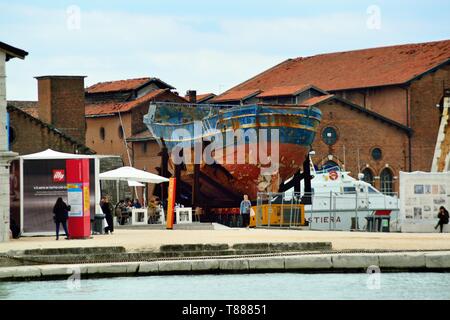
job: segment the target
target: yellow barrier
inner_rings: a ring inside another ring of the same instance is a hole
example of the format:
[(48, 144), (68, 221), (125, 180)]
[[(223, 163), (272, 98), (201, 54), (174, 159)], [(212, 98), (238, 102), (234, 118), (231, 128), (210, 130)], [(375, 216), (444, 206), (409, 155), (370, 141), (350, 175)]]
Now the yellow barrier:
[[(295, 226), (305, 226), (304, 204), (265, 204), (258, 206), (253, 206), (252, 208), (256, 215), (250, 217), (250, 227), (256, 227), (257, 216), (258, 218), (258, 226), (269, 226), (269, 215), (270, 217), (270, 226), (280, 226), (284, 227)], [(280, 214), (283, 212), (285, 214)]]

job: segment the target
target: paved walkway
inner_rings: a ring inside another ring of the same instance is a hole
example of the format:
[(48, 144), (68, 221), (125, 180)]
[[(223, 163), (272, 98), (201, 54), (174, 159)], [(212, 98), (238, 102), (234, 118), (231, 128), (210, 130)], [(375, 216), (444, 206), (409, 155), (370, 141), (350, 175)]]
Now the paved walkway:
[(302, 242), (331, 241), (334, 249), (338, 250), (345, 249), (382, 249), (405, 250), (450, 250), (450, 234), (375, 233), (357, 232), (323, 231), (288, 230), (246, 229), (228, 229), (226, 230), (116, 230), (113, 235), (96, 235), (93, 239), (83, 240), (66, 240), (62, 237), (57, 241), (52, 237), (26, 237), (0, 244), (0, 252), (6, 252), (10, 250), (18, 250), (42, 248), (83, 247), (116, 246), (122, 246), (131, 251), (155, 250), (162, 244), (203, 243), (225, 243), (229, 244), (255, 242)]

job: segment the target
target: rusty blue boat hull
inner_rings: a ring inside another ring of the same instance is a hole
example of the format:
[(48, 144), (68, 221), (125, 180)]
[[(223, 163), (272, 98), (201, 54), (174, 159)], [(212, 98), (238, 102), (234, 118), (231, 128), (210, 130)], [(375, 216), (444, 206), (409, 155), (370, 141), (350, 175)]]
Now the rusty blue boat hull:
[[(195, 148), (196, 143), (200, 142), (203, 148), (220, 135), (223, 141), (224, 150), (217, 150), (212, 155), (217, 163), (228, 173), (220, 176), (202, 159), (201, 168), (203, 172), (222, 185), (236, 191), (240, 194), (248, 194), (251, 199), (256, 199), (257, 191), (276, 191), (280, 182), (289, 178), (300, 168), (314, 140), (317, 129), (321, 119), (321, 111), (317, 108), (293, 106), (263, 105), (225, 106), (209, 105), (151, 104), (148, 113), (144, 118), (144, 122), (160, 145), (167, 147), (169, 154), (176, 148)], [(267, 159), (258, 158), (254, 162), (255, 151), (251, 155), (251, 150), (259, 150), (262, 146), (261, 137), (265, 137), (264, 147), (269, 146), (265, 154), (270, 156), (276, 142), (278, 151), (278, 165), (278, 169), (268, 176), (267, 172), (263, 175), (261, 169), (267, 165)], [(256, 134), (258, 140), (244, 139), (231, 142), (229, 138), (238, 131), (246, 137)], [(186, 163), (186, 175), (192, 174), (192, 168), (191, 163)], [(238, 162), (242, 157), (246, 158), (246, 163)], [(229, 148), (232, 143), (235, 148)]]

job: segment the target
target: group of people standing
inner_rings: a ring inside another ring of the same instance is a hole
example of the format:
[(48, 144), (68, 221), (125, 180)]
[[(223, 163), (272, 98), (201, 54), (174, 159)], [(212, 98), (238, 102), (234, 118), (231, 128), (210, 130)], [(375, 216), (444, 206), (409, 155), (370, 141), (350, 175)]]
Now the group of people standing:
[(128, 198), (124, 200), (120, 200), (114, 207), (110, 202), (108, 196), (103, 196), (100, 205), (102, 209), (103, 215), (104, 213), (107, 224), (104, 230), (106, 234), (112, 234), (114, 230), (114, 215), (120, 225), (124, 225), (131, 216), (133, 207), (137, 209), (142, 207), (138, 199), (132, 199)]
[(114, 208), (114, 213), (117, 220), (120, 225), (124, 225), (127, 221), (132, 215), (132, 209), (134, 208), (138, 209), (142, 208), (142, 206), (138, 199), (132, 199), (128, 198), (124, 200), (123, 199), (119, 200), (119, 201)]
[[(109, 202), (109, 196), (102, 196), (100, 203), (101, 208), (106, 220), (107, 225), (104, 229), (106, 234), (112, 234), (114, 230), (114, 219), (113, 212), (122, 226), (125, 223), (127, 219), (131, 217), (131, 212), (132, 208), (143, 208), (138, 199), (132, 200), (128, 198), (125, 200), (120, 200), (115, 207)], [(70, 210), (70, 206), (65, 203), (61, 197), (59, 197), (56, 202), (53, 209), (53, 219), (56, 225), (56, 240), (59, 239), (60, 224), (62, 226), (66, 235), (65, 239), (69, 239), (69, 234), (67, 224), (68, 214)], [(248, 227), (250, 222), (251, 208), (251, 203), (246, 195), (245, 194), (240, 204), (239, 226)], [(441, 206), (437, 218), (439, 219), (435, 229), (440, 228), (440, 232), (443, 233), (443, 226), (449, 223), (449, 213), (445, 207)], [(149, 208), (155, 209), (161, 205), (159, 198), (150, 200)]]
[[(106, 223), (107, 224), (104, 229), (105, 234), (112, 234), (114, 231), (114, 219), (113, 212), (117, 214), (118, 207), (121, 211), (121, 215), (118, 216), (119, 223), (124, 224), (126, 215), (123, 213), (128, 213), (127, 217), (131, 217), (131, 208), (140, 208), (142, 207), (138, 200), (134, 200), (128, 199), (124, 200), (120, 200), (118, 204), (114, 207), (111, 203), (108, 196), (102, 196), (100, 202), (100, 206), (103, 213), (105, 215)], [(69, 217), (70, 206), (65, 203), (61, 197), (59, 197), (56, 202), (53, 209), (53, 219), (55, 223), (56, 227), (56, 240), (59, 240), (59, 236), (60, 226), (62, 226), (66, 235), (65, 239), (69, 239), (69, 234), (67, 225), (68, 215)]]

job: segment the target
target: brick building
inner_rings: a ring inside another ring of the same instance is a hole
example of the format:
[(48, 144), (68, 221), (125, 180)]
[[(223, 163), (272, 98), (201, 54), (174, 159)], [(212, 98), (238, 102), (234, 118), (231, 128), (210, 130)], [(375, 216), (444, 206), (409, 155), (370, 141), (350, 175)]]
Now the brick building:
[[(161, 161), (159, 154), (160, 150), (159, 146), (143, 122), (143, 116), (147, 114), (150, 101), (188, 103), (185, 99), (171, 90), (176, 89), (159, 78), (145, 78), (131, 79), (98, 83), (85, 89), (86, 105), (85, 109), (86, 125), (86, 145), (100, 154), (113, 155), (120, 155), (125, 165), (131, 165), (136, 168), (156, 173)], [(152, 194), (154, 186), (150, 185), (148, 191), (148, 195)]]
[(9, 139), (11, 150), (20, 154), (26, 154), (39, 152), (50, 148), (57, 151), (75, 153), (91, 154), (95, 152), (85, 145), (84, 91), (84, 76), (43, 76), (36, 78), (38, 83), (38, 101), (8, 101), (7, 109), (10, 118)]
[[(43, 76), (38, 78), (38, 101), (8, 101), (8, 109), (11, 120), (11, 146), (13, 150), (22, 154), (32, 153), (51, 148), (58, 151), (77, 153), (94, 153), (113, 156), (120, 156), (121, 164), (115, 161), (112, 168), (105, 164), (109, 161), (102, 161), (102, 170), (108, 170), (123, 164), (127, 165), (131, 163), (137, 168), (157, 173), (157, 168), (160, 164), (159, 146), (151, 136), (143, 122), (143, 117), (148, 111), (150, 101), (187, 103), (185, 99), (174, 92), (172, 86), (156, 78), (143, 78), (103, 82), (84, 88), (84, 77), (78, 76)], [(149, 194), (153, 191), (150, 187)]]
[(323, 119), (312, 147), (316, 153), (313, 160), (318, 167), (338, 165), (351, 172), (354, 177), (360, 172), (364, 174), (365, 179), (385, 192), (398, 191), (397, 177), (400, 171), (430, 171), (441, 115), (444, 90), (450, 87), (450, 40), (394, 46), (317, 55), (287, 60), (230, 89), (208, 102), (223, 104), (266, 103), (296, 104), (319, 107), (323, 114)]

